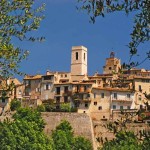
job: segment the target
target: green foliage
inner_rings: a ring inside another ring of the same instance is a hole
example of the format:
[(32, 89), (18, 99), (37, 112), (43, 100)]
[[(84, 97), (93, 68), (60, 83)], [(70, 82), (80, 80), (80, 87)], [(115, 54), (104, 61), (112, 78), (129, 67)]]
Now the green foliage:
[[(130, 114), (126, 112), (121, 112), (122, 116), (121, 119), (116, 121), (107, 123), (107, 124), (103, 126), (106, 127), (106, 128), (114, 133), (115, 137), (113, 140), (108, 141), (106, 137), (105, 141), (101, 138), (99, 137), (100, 140), (98, 141), (101, 142), (103, 145), (102, 150), (127, 150), (125, 149), (134, 150), (144, 150), (149, 149), (150, 143), (150, 135), (149, 126), (147, 129), (143, 130), (139, 130), (139, 132), (137, 133), (135, 133), (128, 128), (129, 126), (135, 126), (134, 124), (132, 125), (132, 123), (133, 123), (131, 118), (137, 115), (142, 115), (141, 112), (137, 112), (132, 114), (132, 113)], [(128, 120), (130, 120), (130, 124), (128, 124)], [(146, 129), (146, 124), (144, 126)]]
[[(53, 141), (54, 139), (55, 146), (59, 146), (58, 144), (60, 141), (60, 144), (62, 139), (59, 139), (59, 136), (62, 135), (66, 138), (65, 139), (67, 142), (64, 143), (67, 144), (67, 145), (59, 145), (63, 147), (68, 147), (68, 146), (68, 144), (70, 148), (73, 142), (73, 133), (72, 128), (69, 122), (65, 120), (61, 122), (56, 128), (57, 129), (53, 131), (52, 135)], [(55, 149), (57, 150), (57, 148)]]
[(68, 140), (70, 139), (67, 139), (67, 135), (66, 135), (65, 131), (59, 130), (55, 131), (54, 131), (52, 135), (53, 141), (54, 141), (54, 145), (56, 150), (71, 150), (71, 145), (70, 145)]
[(0, 123), (0, 147), (1, 150), (45, 150), (54, 150), (54, 144), (52, 140), (43, 133), (44, 122), (43, 121), (39, 112), (32, 110), (28, 108), (19, 108), (14, 116), (13, 117), (14, 119), (11, 123), (9, 120), (5, 120), (5, 121)]
[(42, 150), (54, 150), (53, 147), (53, 143), (43, 132), (39, 131), (39, 129), (38, 124), (37, 124), (34, 122), (30, 122), (26, 120), (17, 120), (13, 122), (7, 122), (1, 123), (0, 128), (1, 128), (0, 135), (0, 149), (2, 150), (6, 149), (7, 150)]
[(51, 138), (46, 136), (43, 132), (44, 123), (39, 112), (35, 110), (31, 110), (30, 108), (19, 108), (14, 116), (13, 117), (14, 119), (11, 123), (8, 119), (3, 122), (0, 122), (0, 149), (3, 150), (55, 150), (92, 150), (92, 147), (91, 142), (82, 137), (74, 137), (72, 128), (69, 122), (67, 121), (62, 121), (56, 128), (52, 133), (52, 134)]
[(124, 11), (127, 15), (131, 12), (134, 12), (135, 15), (134, 20), (134, 24), (132, 32), (130, 35), (131, 36), (131, 40), (128, 45), (128, 46), (130, 50), (130, 62), (129, 64), (125, 64), (122, 66), (131, 69), (129, 68), (139, 65), (145, 61), (145, 60), (150, 59), (150, 50), (148, 49), (147, 48), (146, 54), (146, 58), (145, 58), (140, 62), (131, 62), (132, 57), (138, 55), (138, 48), (140, 45), (141, 44), (149, 41), (150, 39), (150, 26), (149, 28), (150, 21), (150, 1), (148, 0), (122, 0), (124, 1), (116, 0), (78, 0), (79, 4), (78, 9), (86, 11), (90, 17), (91, 21), (91, 22), (95, 23), (95, 19), (99, 16), (105, 17), (104, 16), (108, 13), (112, 13), (118, 11)]
[(16, 121), (18, 120), (22, 121), (24, 120), (28, 122), (36, 123), (38, 127), (38, 130), (41, 131), (43, 130), (45, 124), (41, 116), (41, 113), (36, 110), (34, 110), (30, 108), (21, 108), (17, 110), (17, 111), (13, 116), (13, 117)]
[(61, 111), (64, 112), (71, 112), (71, 108), (70, 103), (62, 103), (60, 106)]
[(13, 111), (19, 109), (21, 106), (21, 102), (18, 100), (15, 99), (11, 101), (10, 107), (11, 111)]
[(92, 144), (89, 142), (90, 141), (84, 138), (79, 136), (80, 137), (75, 137), (74, 140), (74, 148), (73, 146), (72, 150), (92, 150)]
[(45, 112), (45, 110), (46, 110), (44, 105), (42, 104), (43, 105), (38, 105), (37, 107), (37, 111), (41, 112)]
[(114, 140), (110, 141), (106, 141), (103, 146), (102, 149), (103, 150), (127, 150), (127, 149), (130, 150), (141, 150), (141, 145), (140, 145), (137, 137), (133, 132), (127, 131), (129, 132), (124, 131), (120, 131), (116, 134), (116, 138)]
[[(44, 39), (43, 37), (39, 38), (40, 37), (35, 38), (31, 36), (29, 36), (31, 32), (37, 30), (40, 26), (40, 22), (42, 21), (44, 17), (42, 13), (44, 9), (44, 5), (36, 9), (34, 5), (35, 1), (36, 0), (0, 0), (0, 65), (1, 67), (0, 72), (0, 76), (5, 80), (6, 80), (10, 77), (14, 76), (16, 74), (22, 75), (23, 73), (19, 71), (19, 64), (28, 56), (29, 52), (29, 50), (24, 50), (19, 47), (13, 42), (15, 38), (19, 41), (16, 42), (23, 41), (41, 41)], [(6, 83), (5, 88), (6, 86), (8, 90), (10, 86)]]
[(59, 149), (64, 150), (92, 150), (92, 145), (89, 140), (88, 140), (83, 137), (74, 137), (72, 128), (69, 122), (64, 120), (65, 121), (63, 121), (55, 128), (57, 129), (53, 131), (52, 136), (54, 142), (55, 148), (57, 150), (61, 150)]

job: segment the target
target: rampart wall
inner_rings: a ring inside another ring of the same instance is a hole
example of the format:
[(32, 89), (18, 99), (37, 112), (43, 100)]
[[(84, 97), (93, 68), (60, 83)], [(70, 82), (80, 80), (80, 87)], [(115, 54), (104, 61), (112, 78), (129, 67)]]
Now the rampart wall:
[(56, 112), (58, 113), (54, 112), (45, 112), (41, 114), (43, 115), (42, 116), (46, 123), (45, 129), (44, 130), (46, 134), (51, 134), (52, 130), (54, 130), (56, 126), (60, 124), (61, 120), (65, 120), (69, 121), (72, 127), (73, 127), (74, 133), (76, 135), (80, 135), (85, 137), (92, 141), (92, 133), (91, 128), (92, 124), (91, 123), (90, 118), (87, 114), (71, 113), (64, 113), (60, 112), (62, 113)]

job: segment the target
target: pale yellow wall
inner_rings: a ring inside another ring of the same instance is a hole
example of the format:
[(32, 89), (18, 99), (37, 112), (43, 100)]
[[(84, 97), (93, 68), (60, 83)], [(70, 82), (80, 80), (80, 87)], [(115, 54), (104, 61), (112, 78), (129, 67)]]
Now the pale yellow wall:
[[(104, 67), (103, 72), (105, 74), (111, 74), (114, 72), (112, 71), (118, 72), (119, 68), (121, 68), (121, 63), (120, 59), (114, 58), (107, 58), (106, 61), (106, 63)], [(108, 68), (111, 67), (111, 70)]]
[[(104, 117), (108, 119), (109, 119), (110, 113), (110, 92), (108, 91), (93, 89), (92, 88), (91, 101), (90, 107), (89, 109), (91, 116), (92, 117), (98, 119), (103, 119)], [(104, 98), (101, 98), (101, 93), (104, 93)], [(97, 105), (94, 105), (94, 102), (97, 102)], [(100, 109), (99, 111), (99, 107), (102, 107), (101, 111)], [(96, 97), (94, 99), (94, 95), (95, 93)], [(97, 115), (98, 114), (100, 115)]]
[[(139, 85), (141, 85), (142, 93), (146, 92), (147, 94), (150, 93), (150, 78), (148, 79), (136, 79), (134, 80), (135, 90), (138, 91), (139, 91)], [(142, 82), (142, 80), (149, 80), (149, 82)]]
[[(74, 75), (86, 75), (87, 73), (87, 48), (83, 46), (75, 46), (73, 47), (72, 47), (71, 62), (71, 74)], [(76, 60), (76, 52), (78, 52), (78, 60)], [(84, 57), (84, 52), (85, 54), (85, 60)]]

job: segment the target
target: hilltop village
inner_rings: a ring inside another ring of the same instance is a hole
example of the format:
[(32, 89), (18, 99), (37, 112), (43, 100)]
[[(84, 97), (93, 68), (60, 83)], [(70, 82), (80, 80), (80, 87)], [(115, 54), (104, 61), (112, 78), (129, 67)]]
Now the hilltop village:
[[(47, 70), (46, 74), (26, 75), (24, 78), (22, 83), (18, 80), (16, 78), (12, 78), (7, 81), (7, 84), (15, 84), (14, 88), (10, 92), (7, 99), (1, 99), (0, 104), (0, 112), (8, 111), (10, 108), (10, 104), (11, 100), (16, 99), (20, 100), (23, 107), (30, 107), (35, 108), (39, 105), (46, 102), (53, 103), (54, 108), (59, 111), (60, 106), (63, 104), (68, 104), (72, 108), (76, 108), (77, 113), (85, 113), (89, 114), (92, 118), (101, 119), (106, 119), (110, 120), (113, 116), (112, 113), (118, 110), (138, 110), (142, 108), (146, 108), (147, 103), (149, 106), (148, 100), (145, 95), (150, 93), (150, 70), (141, 69), (133, 68), (129, 70), (125, 70), (125, 69), (120, 72), (121, 66), (121, 60), (115, 57), (114, 52), (111, 52), (109, 57), (107, 58), (104, 66), (102, 75), (96, 72), (92, 77), (87, 74), (87, 57), (88, 51), (86, 47), (82, 46), (73, 46), (71, 56), (71, 72), (61, 72), (55, 71), (55, 72)], [(1, 85), (3, 82), (1, 80)]]

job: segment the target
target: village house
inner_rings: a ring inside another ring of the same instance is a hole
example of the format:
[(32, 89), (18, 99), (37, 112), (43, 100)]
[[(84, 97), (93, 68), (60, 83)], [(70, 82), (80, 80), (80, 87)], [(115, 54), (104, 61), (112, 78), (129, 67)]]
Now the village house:
[(77, 113), (85, 113), (89, 114), (92, 118), (101, 119), (112, 119), (112, 113), (118, 110), (128, 110), (144, 108), (147, 101), (145, 93), (150, 94), (150, 71), (143, 69), (131, 68), (133, 69), (127, 70), (125, 69), (121, 70), (121, 60), (115, 57), (115, 53), (111, 52), (109, 58), (106, 58), (105, 64), (103, 68), (103, 73), (101, 74), (97, 72), (92, 76), (88, 76), (88, 69), (87, 60), (88, 51), (86, 47), (82, 46), (73, 46), (71, 53), (71, 59), (70, 72), (64, 72), (53, 71), (47, 70), (46, 75), (26, 75), (23, 80), (23, 84), (16, 80), (10, 81), (15, 83), (15, 88), (11, 92), (9, 96), (10, 100), (16, 98), (21, 100), (23, 107), (29, 106), (34, 108), (41, 104), (45, 101), (50, 101), (54, 104), (55, 108), (59, 110), (60, 106), (65, 103), (71, 105), (69, 106), (73, 108), (77, 108)]

